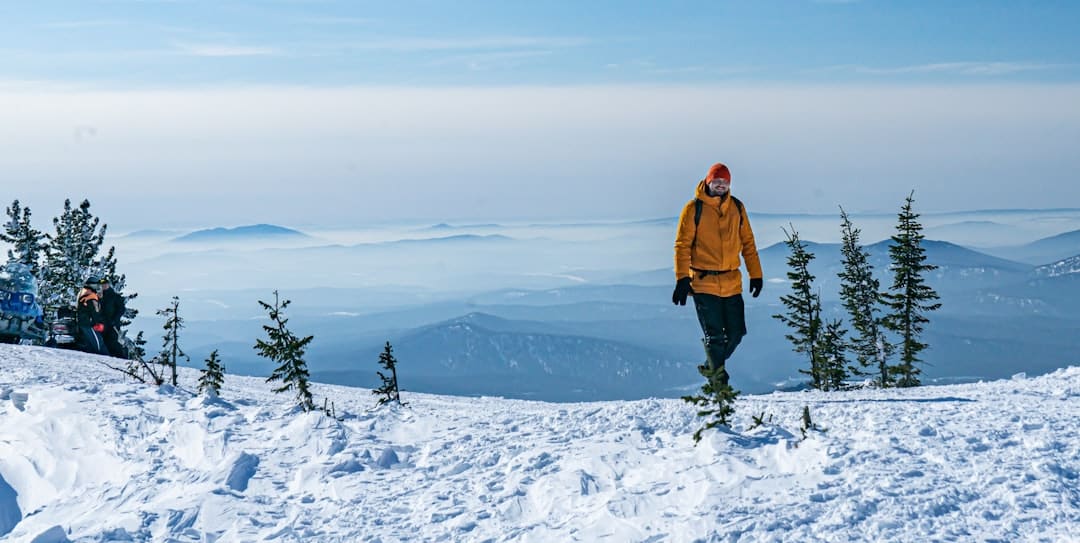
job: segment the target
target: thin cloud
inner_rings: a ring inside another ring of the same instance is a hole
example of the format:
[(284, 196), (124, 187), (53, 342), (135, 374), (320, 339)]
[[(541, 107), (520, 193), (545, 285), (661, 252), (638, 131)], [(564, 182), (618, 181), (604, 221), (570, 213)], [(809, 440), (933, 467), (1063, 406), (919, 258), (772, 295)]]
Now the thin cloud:
[(663, 66), (650, 59), (636, 59), (622, 63), (609, 63), (604, 65), (605, 69), (636, 71), (646, 74), (655, 75), (676, 75), (697, 74), (718, 76), (739, 75), (762, 71), (762, 68), (744, 67), (719, 67), (703, 65), (673, 66)]
[(473, 71), (484, 71), (493, 69), (510, 68), (521, 65), (526, 60), (542, 57), (550, 56), (553, 51), (545, 50), (533, 50), (531, 51), (506, 51), (454, 56), (434, 61), (430, 65), (450, 65), (463, 64)]
[(685, 66), (681, 67), (658, 68), (646, 70), (645, 73), (657, 75), (701, 74), (719, 76), (740, 75), (762, 71), (760, 68), (736, 67), (720, 68), (705, 66)]
[(279, 54), (278, 50), (270, 47), (254, 46), (243, 46), (212, 44), (173, 43), (174, 47), (183, 54), (202, 57), (239, 57), (262, 56), (270, 56)]
[(370, 25), (379, 22), (377, 19), (357, 17), (309, 17), (301, 20), (304, 23), (318, 25)]
[(572, 37), (541, 37), (497, 36), (495, 37), (438, 39), (434, 38), (397, 38), (343, 43), (339, 46), (353, 49), (401, 51), (405, 52), (426, 51), (506, 49), (529, 47), (540, 48), (565, 48), (582, 46), (589, 43), (589, 39)]
[(850, 70), (858, 73), (872, 75), (934, 74), (950, 74), (980, 76), (988, 76), (1009, 75), (1018, 73), (1049, 70), (1061, 68), (1065, 65), (1031, 62), (947, 62), (886, 68), (862, 66), (838, 66), (831, 69), (838, 71)]
[(39, 24), (38, 27), (48, 29), (69, 29), (94, 28), (120, 26), (126, 26), (132, 24), (126, 21), (116, 20), (85, 20), (81, 21), (59, 21)]

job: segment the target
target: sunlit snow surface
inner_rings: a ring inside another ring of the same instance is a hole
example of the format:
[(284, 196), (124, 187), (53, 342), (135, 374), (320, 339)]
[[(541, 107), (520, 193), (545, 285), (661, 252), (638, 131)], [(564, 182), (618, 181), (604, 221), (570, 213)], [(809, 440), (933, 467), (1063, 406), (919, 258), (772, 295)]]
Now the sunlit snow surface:
[[(288, 396), (272, 394), (262, 379), (228, 376), (219, 400), (191, 394), (198, 373), (182, 369), (179, 389), (134, 383), (102, 365), (103, 357), (5, 344), (0, 347), (0, 535), (2, 541), (584, 541), (1080, 541), (1080, 366), (1044, 376), (978, 384), (881, 391), (776, 393), (739, 399), (733, 432), (712, 431), (695, 447), (690, 435), (700, 424), (692, 408), (679, 400), (563, 404), (403, 393), (408, 407), (375, 409), (370, 390), (315, 385), (317, 404), (329, 397), (342, 420), (292, 410)], [(824, 431), (811, 431), (805, 440), (799, 428), (804, 405)], [(764, 413), (773, 423), (750, 431), (751, 416)]]

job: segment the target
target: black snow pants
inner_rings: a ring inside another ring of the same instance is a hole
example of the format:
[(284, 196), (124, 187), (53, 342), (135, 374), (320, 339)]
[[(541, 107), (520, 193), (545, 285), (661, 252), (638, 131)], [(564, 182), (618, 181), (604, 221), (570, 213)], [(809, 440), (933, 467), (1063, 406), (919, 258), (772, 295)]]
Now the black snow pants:
[(725, 362), (733, 353), (746, 333), (744, 302), (741, 293), (727, 298), (708, 294), (694, 293), (693, 298), (699, 322), (704, 335), (703, 340), (706, 357), (706, 367), (712, 370), (721, 370), (720, 375), (721, 384), (728, 384), (729, 377), (725, 367)]
[(116, 358), (127, 359), (128, 355), (127, 351), (124, 346), (119, 340), (119, 334), (117, 328), (112, 326), (106, 326), (103, 336), (104, 342), (108, 351), (111, 356)]

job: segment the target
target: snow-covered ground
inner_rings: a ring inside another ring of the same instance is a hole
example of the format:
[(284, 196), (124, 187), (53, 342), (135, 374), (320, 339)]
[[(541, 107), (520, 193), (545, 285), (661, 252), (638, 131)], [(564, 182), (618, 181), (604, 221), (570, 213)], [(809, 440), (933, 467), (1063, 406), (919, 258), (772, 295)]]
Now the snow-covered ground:
[[(104, 367), (97, 356), (5, 344), (0, 347), (0, 535), (1, 541), (531, 541), (535, 542), (830, 541), (1080, 541), (1080, 366), (1045, 376), (979, 384), (882, 391), (778, 393), (740, 398), (733, 432), (712, 431), (695, 447), (690, 435), (700, 424), (691, 407), (678, 400), (563, 404), (403, 393), (408, 407), (375, 409), (370, 390), (316, 385), (317, 400), (331, 399), (341, 420), (292, 410), (290, 397), (272, 394), (261, 379), (229, 376), (219, 401), (191, 394), (198, 373), (182, 369), (180, 389), (137, 384)], [(804, 405), (824, 431), (811, 431), (804, 440), (799, 427)], [(770, 425), (749, 430), (752, 414), (772, 416)]]

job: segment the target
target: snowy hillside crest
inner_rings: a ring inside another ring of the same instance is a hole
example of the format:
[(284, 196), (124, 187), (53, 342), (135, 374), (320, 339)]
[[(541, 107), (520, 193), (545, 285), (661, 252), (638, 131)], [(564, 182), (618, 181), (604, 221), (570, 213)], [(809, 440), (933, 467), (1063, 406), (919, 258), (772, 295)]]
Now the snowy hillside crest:
[[(409, 406), (388, 405), (373, 410), (370, 390), (315, 384), (314, 389), (337, 404), (340, 420), (299, 410), (259, 379), (227, 375), (219, 397), (193, 394), (198, 372), (181, 367), (178, 386), (134, 384), (90, 355), (25, 346), (1, 346), (0, 356), (0, 541), (742, 541), (883, 540), (1074, 541), (1080, 538), (1080, 440), (1080, 366), (1042, 376), (974, 384), (891, 390), (780, 393), (739, 397), (733, 428), (707, 431), (696, 448), (689, 434), (699, 423), (692, 407), (677, 399), (565, 404), (409, 393)], [(805, 406), (828, 431), (799, 432)], [(748, 414), (765, 414), (765, 424), (752, 429)]]

